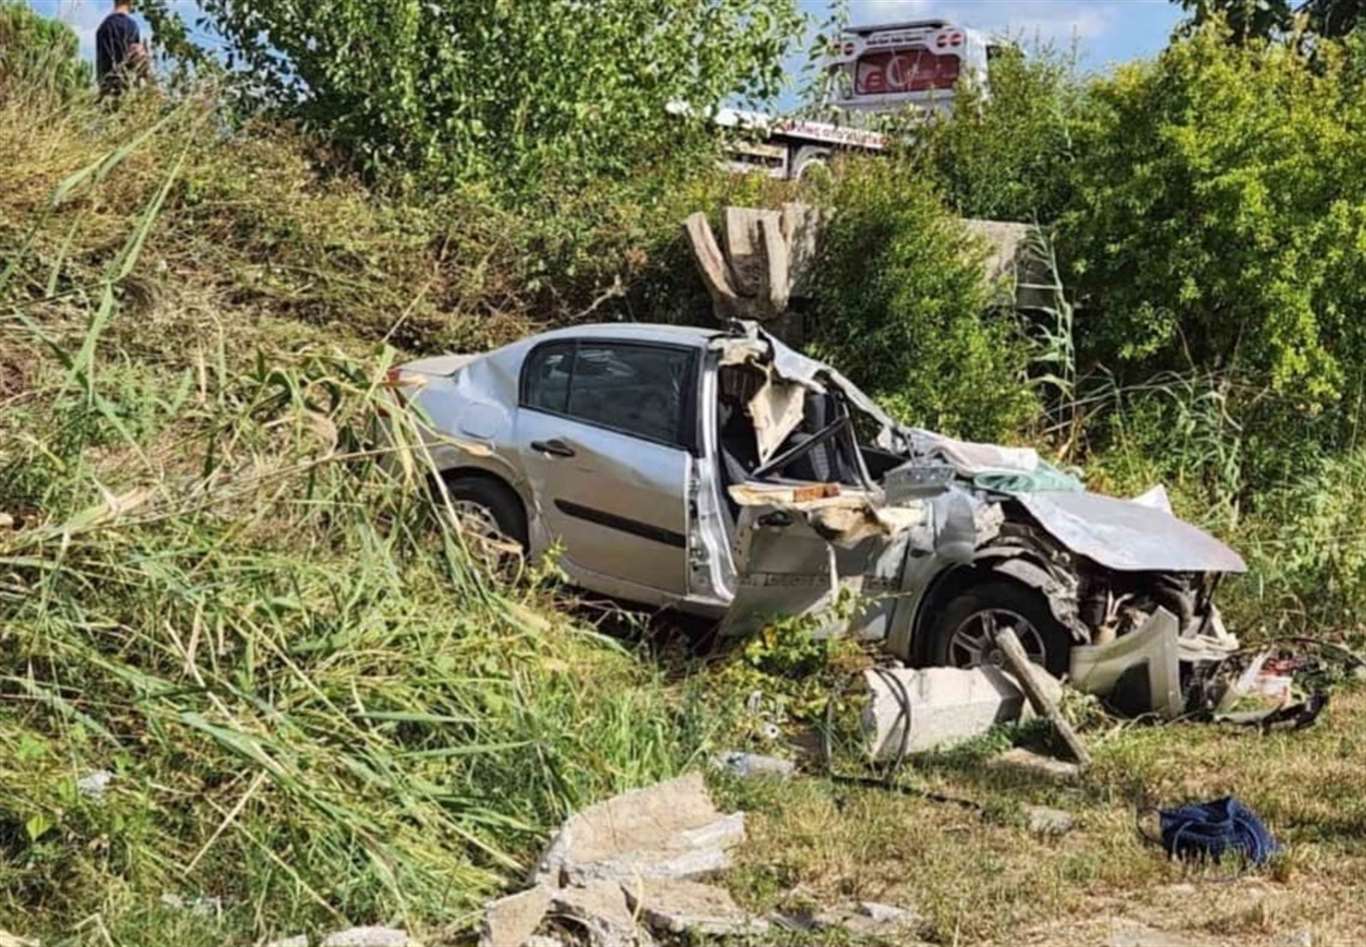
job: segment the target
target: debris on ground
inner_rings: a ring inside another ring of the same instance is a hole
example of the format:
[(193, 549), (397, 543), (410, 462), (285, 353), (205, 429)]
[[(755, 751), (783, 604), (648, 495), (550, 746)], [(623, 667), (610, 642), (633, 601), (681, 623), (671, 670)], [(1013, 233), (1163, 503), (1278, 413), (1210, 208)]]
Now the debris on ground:
[(556, 929), (569, 929), (595, 947), (624, 947), (654, 943), (650, 931), (665, 936), (695, 932), (713, 935), (762, 933), (768, 923), (743, 911), (725, 890), (696, 880), (730, 866), (730, 849), (745, 838), (744, 812), (722, 814), (714, 805), (700, 773), (693, 773), (652, 786), (628, 792), (588, 807), (568, 818), (551, 841), (533, 873), (531, 889), (490, 902), (486, 907), (480, 947), (523, 947), (550, 925)]
[(990, 665), (969, 669), (938, 667), (915, 669), (872, 668), (862, 672), (870, 698), (863, 712), (863, 727), (869, 757), (879, 762), (889, 762), (904, 754), (943, 749), (981, 735), (1000, 723), (1020, 720), (1027, 712), (1027, 700), (1017, 682), (1003, 671)]
[(309, 939), (307, 935), (301, 934), (268, 942), (264, 947), (310, 947)]
[(503, 897), (486, 905), (480, 940), (481, 947), (521, 947), (536, 931), (550, 907), (552, 890), (544, 884), (538, 884), (529, 889)]
[(764, 933), (768, 928), (768, 921), (754, 917), (737, 905), (728, 892), (720, 887), (691, 881), (656, 879), (644, 880), (638, 885), (623, 885), (629, 907), (654, 930), (662, 934), (683, 934), (691, 932), (704, 935), (723, 936)]
[(1065, 834), (1073, 829), (1075, 825), (1075, 820), (1071, 814), (1059, 809), (1042, 806), (1030, 806), (1025, 809), (1026, 823), (1029, 831), (1037, 835), (1048, 836), (1056, 836)]
[(205, 917), (221, 915), (223, 908), (222, 898), (216, 897), (196, 896), (187, 898), (170, 892), (161, 894), (160, 902), (163, 906), (173, 910), (186, 911), (195, 916)]
[(320, 942), (320, 947), (420, 947), (419, 943), (401, 929), (377, 926), (351, 928), (328, 935)]
[(1080, 778), (1081, 768), (1076, 764), (1039, 754), (1022, 747), (1017, 747), (991, 758), (986, 765), (991, 768), (1057, 783), (1075, 782)]
[(566, 921), (585, 932), (592, 947), (647, 947), (654, 942), (648, 934), (638, 928), (635, 915), (628, 904), (620, 880), (597, 880), (579, 886), (560, 889), (553, 893), (551, 901), (551, 917), (557, 920)]
[(773, 915), (772, 920), (778, 926), (788, 930), (803, 932), (843, 931), (856, 937), (896, 938), (897, 942), (904, 943), (924, 921), (916, 911), (906, 908), (866, 901), (816, 913), (780, 913)]
[(104, 793), (115, 777), (113, 772), (101, 769), (90, 773), (76, 780), (76, 788), (81, 796), (98, 801), (102, 800)]
[(634, 880), (640, 878), (694, 878), (730, 867), (729, 849), (744, 839), (744, 813), (722, 814), (715, 807), (705, 787), (701, 773), (694, 773), (647, 788), (628, 792), (585, 809), (565, 822), (540, 860), (532, 880), (556, 887), (596, 880)]
[(1170, 857), (1178, 859), (1217, 862), (1227, 854), (1234, 854), (1250, 865), (1261, 865), (1280, 851), (1280, 847), (1264, 824), (1250, 809), (1233, 797), (1225, 797), (1211, 801), (1162, 810), (1159, 814), (1161, 845)]
[(759, 777), (782, 779), (790, 778), (795, 772), (795, 764), (791, 761), (770, 756), (739, 751), (731, 751), (717, 755), (714, 760), (715, 766), (733, 776), (744, 779)]

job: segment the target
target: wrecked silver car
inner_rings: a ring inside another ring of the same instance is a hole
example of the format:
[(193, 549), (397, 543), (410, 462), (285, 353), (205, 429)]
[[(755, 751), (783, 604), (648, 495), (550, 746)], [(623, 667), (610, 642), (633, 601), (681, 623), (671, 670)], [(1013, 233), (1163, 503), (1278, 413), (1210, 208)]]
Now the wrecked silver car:
[[(1032, 658), (1055, 675), (1090, 676), (1098, 691), (1119, 686), (1136, 646), (1149, 648), (1153, 671), (1142, 687), (1171, 690), (1170, 660), (1198, 661), (1233, 650), (1212, 599), (1220, 576), (1245, 571), (1242, 559), (1222, 542), (1171, 515), (1161, 488), (1130, 502), (1094, 494), (1026, 449), (968, 443), (898, 424), (833, 368), (795, 352), (752, 323), (717, 329), (635, 324), (577, 326), (534, 336), (484, 355), (451, 355), (416, 361), (397, 371), (392, 382), (429, 425), (428, 448), (459, 511), (520, 544), (532, 558), (561, 543), (562, 566), (576, 584), (607, 595), (719, 617), (726, 631), (742, 633), (776, 614), (834, 614), (849, 632), (881, 641), (908, 663), (967, 667), (994, 661), (993, 631), (1012, 627)], [(839, 600), (857, 601), (853, 609), (830, 609)], [(1165, 636), (1150, 631), (1156, 622), (1175, 631)]]

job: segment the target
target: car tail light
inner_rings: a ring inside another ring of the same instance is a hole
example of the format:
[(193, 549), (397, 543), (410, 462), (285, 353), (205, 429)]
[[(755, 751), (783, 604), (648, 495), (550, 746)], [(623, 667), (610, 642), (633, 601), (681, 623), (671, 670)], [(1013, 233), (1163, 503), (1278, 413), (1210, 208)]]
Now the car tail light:
[(935, 44), (937, 48), (945, 48), (948, 44), (948, 36), (940, 34), (936, 39)]
[(955, 33), (950, 38), (950, 44), (956, 47), (962, 45), (964, 38), (962, 33)]
[(849, 43), (845, 43), (843, 47), (843, 53), (846, 55), (852, 55), (855, 50), (855, 44), (851, 42)]

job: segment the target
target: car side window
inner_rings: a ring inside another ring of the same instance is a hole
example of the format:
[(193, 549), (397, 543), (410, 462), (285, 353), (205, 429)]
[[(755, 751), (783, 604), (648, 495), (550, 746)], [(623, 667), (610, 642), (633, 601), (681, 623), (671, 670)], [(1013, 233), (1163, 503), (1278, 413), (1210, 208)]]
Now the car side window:
[(562, 414), (566, 412), (569, 398), (569, 381), (575, 346), (572, 342), (539, 346), (529, 357), (524, 368), (523, 396), (522, 401), (525, 406)]
[(685, 419), (692, 354), (685, 350), (644, 345), (581, 342), (577, 351), (570, 388), (568, 413), (571, 417), (657, 441), (680, 445), (684, 444)]
[(672, 445), (688, 446), (692, 421), (691, 386), (693, 352), (684, 349), (642, 344), (582, 341), (544, 345), (534, 350), (525, 362), (522, 385), (522, 406), (562, 415), (621, 432)]

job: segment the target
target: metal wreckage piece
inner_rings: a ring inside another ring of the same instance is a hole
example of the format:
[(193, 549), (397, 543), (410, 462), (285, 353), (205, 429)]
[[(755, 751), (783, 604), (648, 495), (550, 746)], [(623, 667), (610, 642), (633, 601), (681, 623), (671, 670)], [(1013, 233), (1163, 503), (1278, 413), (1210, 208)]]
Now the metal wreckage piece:
[[(1182, 687), (1199, 669), (1216, 667), (1240, 646), (1224, 627), (1212, 598), (1220, 576), (1246, 571), (1239, 555), (1214, 537), (1173, 516), (1161, 486), (1129, 502), (1087, 492), (1076, 481), (1045, 464), (1032, 449), (970, 443), (898, 425), (836, 371), (774, 343), (759, 330), (724, 344), (723, 364), (746, 365), (764, 375), (748, 405), (760, 453), (760, 466), (728, 492), (740, 508), (734, 548), (739, 587), (722, 624), (723, 633), (742, 634), (756, 629), (774, 614), (823, 616), (822, 634), (845, 633), (883, 642), (892, 655), (916, 664), (913, 644), (935, 582), (958, 567), (1010, 578), (1042, 593), (1054, 618), (1074, 639), (1069, 677), (1076, 688), (1102, 697), (1122, 712), (1174, 719), (1193, 709), (1194, 689)], [(875, 480), (862, 470), (861, 484), (769, 482), (768, 474), (829, 440), (844, 439), (850, 456), (857, 456), (856, 428), (876, 426), (873, 444), (907, 459)], [(841, 411), (809, 439), (780, 452), (801, 423), (806, 391), (834, 394)], [(842, 595), (858, 598), (852, 615), (833, 607)]]

